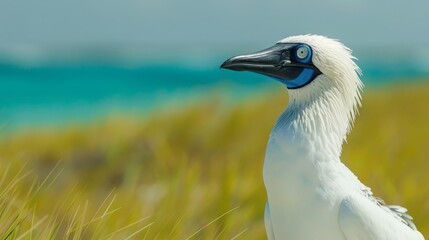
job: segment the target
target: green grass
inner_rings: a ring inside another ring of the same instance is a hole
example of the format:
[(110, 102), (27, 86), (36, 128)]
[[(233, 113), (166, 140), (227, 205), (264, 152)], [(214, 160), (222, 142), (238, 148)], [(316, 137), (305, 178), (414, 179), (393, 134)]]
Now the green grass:
[[(206, 100), (184, 109), (175, 109), (157, 113), (143, 120), (129, 116), (113, 117), (89, 126), (71, 126), (61, 129), (18, 133), (0, 137), (0, 239), (224, 239), (263, 239), (265, 235), (263, 220), (263, 210), (266, 197), (262, 179), (262, 166), (266, 142), (270, 131), (276, 119), (287, 104), (287, 94), (278, 90), (232, 106), (227, 104), (219, 97)], [(425, 235), (429, 237), (429, 176), (426, 171), (429, 167), (429, 114), (427, 108), (429, 84), (403, 88), (379, 89), (373, 90), (364, 95), (364, 106), (347, 143), (344, 147), (343, 159), (365, 184), (370, 185), (376, 195), (385, 199), (387, 203), (403, 205), (408, 208), (418, 227)]]

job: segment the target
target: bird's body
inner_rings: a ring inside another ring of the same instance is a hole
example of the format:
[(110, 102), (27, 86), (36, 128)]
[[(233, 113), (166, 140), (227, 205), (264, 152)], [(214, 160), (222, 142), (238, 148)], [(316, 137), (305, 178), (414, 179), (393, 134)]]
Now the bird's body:
[[(341, 106), (330, 105), (334, 102), (327, 99), (336, 95), (333, 93), (311, 101), (304, 106), (299, 106), (299, 111), (292, 103), (279, 119), (273, 130), (268, 142), (264, 166), (264, 180), (268, 197), (267, 205), (269, 209), (266, 213), (267, 229), (271, 229), (273, 236), (287, 236), (272, 239), (302, 239), (339, 240), (350, 239), (387, 240), (422, 239), (420, 234), (395, 217), (393, 212), (379, 206), (377, 200), (371, 196), (370, 189), (363, 185), (357, 178), (340, 160), (341, 148), (343, 132), (335, 131), (340, 128), (341, 119), (334, 121)], [(349, 217), (348, 201), (356, 201), (356, 205), (363, 205), (367, 210), (361, 213), (352, 213)], [(368, 234), (369, 227), (373, 227), (380, 232), (372, 236)], [(347, 229), (351, 225), (352, 229), (350, 235), (345, 237)], [(363, 232), (358, 235), (353, 235), (356, 228)], [(357, 222), (356, 217), (363, 217), (362, 222)], [(310, 86), (320, 88), (317, 83)], [(322, 112), (311, 108), (324, 109)], [(352, 217), (351, 224), (346, 218)]]
[(230, 59), (222, 65), (235, 70), (249, 70), (274, 77), (289, 87), (289, 105), (277, 121), (268, 141), (263, 172), (268, 199), (265, 214), (266, 229), (269, 240), (281, 240), (285, 239), (300, 240), (420, 240), (424, 238), (416, 229), (405, 209), (397, 206), (385, 206), (380, 200), (373, 197), (370, 189), (361, 183), (358, 179), (340, 160), (342, 145), (353, 124), (357, 108), (360, 104), (360, 92), (363, 86), (359, 78), (360, 71), (354, 62), (350, 50), (337, 41), (316, 35), (303, 35), (283, 39), (274, 47), (255, 54), (240, 56)]

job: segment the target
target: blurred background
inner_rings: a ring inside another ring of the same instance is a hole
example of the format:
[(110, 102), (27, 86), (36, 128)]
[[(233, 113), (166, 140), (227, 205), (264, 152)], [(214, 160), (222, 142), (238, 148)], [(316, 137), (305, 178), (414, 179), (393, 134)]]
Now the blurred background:
[(0, 188), (4, 189), (0, 196), (0, 235), (13, 238), (96, 239), (102, 238), (121, 239), (174, 239), (265, 239), (262, 215), (266, 196), (262, 181), (262, 162), (269, 133), (277, 117), (287, 105), (287, 95), (284, 87), (272, 79), (251, 73), (238, 73), (219, 69), (220, 64), (229, 57), (262, 49), (287, 36), (311, 33), (324, 35), (338, 39), (353, 50), (364, 75), (362, 79), (366, 86), (361, 114), (344, 150), (343, 159), (364, 183), (372, 187), (375, 195), (384, 198), (388, 204), (406, 205), (423, 234), (429, 234), (429, 178), (427, 174), (429, 155), (429, 116), (427, 104), (429, 100), (429, 31), (427, 27), (429, 2), (422, 0), (401, 1), (329, 0), (251, 2), (242, 0), (232, 1), (161, 0), (21, 1), (3, 0), (0, 4)]

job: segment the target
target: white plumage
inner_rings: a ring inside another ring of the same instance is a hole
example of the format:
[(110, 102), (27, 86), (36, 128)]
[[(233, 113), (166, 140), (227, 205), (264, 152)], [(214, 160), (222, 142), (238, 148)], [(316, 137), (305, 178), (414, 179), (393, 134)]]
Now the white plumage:
[(349, 49), (339, 42), (322, 36), (314, 35), (302, 35), (283, 39), (278, 43), (292, 43), (307, 44), (313, 51), (312, 62), (322, 72), (312, 82), (298, 89), (289, 89), (289, 105), (277, 122), (270, 136), (267, 147), (263, 172), (268, 198), (265, 214), (266, 227), (268, 239), (281, 240), (285, 239), (298, 240), (345, 240), (420, 240), (424, 238), (416, 229), (405, 209), (397, 206), (387, 206), (381, 201), (373, 197), (370, 189), (361, 183), (358, 179), (340, 160), (342, 145), (352, 127), (360, 102), (363, 84), (359, 78), (360, 72)]

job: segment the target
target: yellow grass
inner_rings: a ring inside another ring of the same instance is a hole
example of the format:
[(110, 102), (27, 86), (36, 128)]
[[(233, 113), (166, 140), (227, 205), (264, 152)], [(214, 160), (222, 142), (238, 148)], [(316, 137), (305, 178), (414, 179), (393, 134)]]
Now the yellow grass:
[[(113, 117), (89, 126), (69, 126), (58, 130), (24, 132), (0, 137), (0, 239), (265, 239), (263, 216), (265, 197), (261, 171), (266, 142), (270, 131), (276, 119), (287, 103), (287, 95), (279, 90), (232, 106), (228, 105), (219, 97), (206, 100), (185, 109), (175, 109), (157, 113), (143, 120), (129, 116)], [(409, 87), (373, 90), (364, 95), (364, 106), (344, 150), (343, 159), (365, 184), (371, 186), (376, 195), (385, 199), (388, 204), (397, 204), (407, 206), (419, 229), (429, 237), (429, 124), (429, 84)]]

